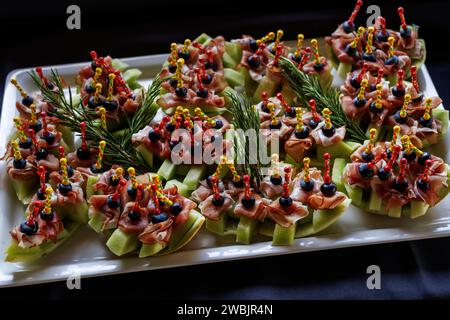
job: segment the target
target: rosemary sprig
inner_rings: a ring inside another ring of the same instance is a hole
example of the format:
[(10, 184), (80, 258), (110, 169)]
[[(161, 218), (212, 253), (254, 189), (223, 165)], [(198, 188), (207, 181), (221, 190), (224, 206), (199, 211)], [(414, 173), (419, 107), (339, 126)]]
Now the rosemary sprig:
[(343, 110), (339, 98), (339, 91), (333, 88), (323, 89), (317, 76), (310, 76), (302, 72), (288, 59), (282, 58), (280, 62), (285, 78), (288, 80), (291, 87), (299, 98), (302, 105), (307, 106), (309, 99), (314, 98), (317, 104), (317, 110), (320, 111), (326, 107), (332, 111), (331, 119), (334, 124), (339, 127), (345, 125), (346, 129), (346, 133), (345, 140), (363, 143), (367, 138), (365, 133), (357, 123), (348, 117)]
[(71, 88), (67, 88), (68, 94), (68, 100), (64, 92), (64, 86), (61, 78), (56, 70), (52, 70), (49, 79), (59, 90), (51, 90), (45, 86), (34, 71), (30, 72), (30, 76), (41, 91), (43, 98), (54, 107), (48, 114), (59, 119), (61, 125), (68, 127), (72, 132), (80, 133), (80, 122), (86, 121), (86, 138), (94, 147), (102, 140), (106, 141), (107, 145), (105, 150), (103, 162), (107, 165), (121, 165), (126, 167), (133, 166), (140, 173), (150, 172), (151, 169), (133, 147), (131, 140), (132, 134), (138, 131), (151, 121), (157, 111), (153, 104), (159, 94), (162, 81), (157, 77), (147, 91), (143, 95), (143, 101), (140, 107), (130, 120), (130, 129), (126, 130), (121, 138), (116, 137), (110, 132), (102, 128), (95, 116), (94, 112), (83, 107), (81, 101), (75, 104), (73, 100)]
[[(243, 94), (231, 91), (226, 93), (231, 102), (230, 107), (230, 111), (233, 115), (232, 123), (235, 128), (241, 129), (245, 132), (250, 129), (255, 130), (257, 141), (256, 149), (259, 150), (260, 140), (259, 142), (260, 122), (258, 112), (252, 104), (250, 98)], [(261, 173), (261, 164), (258, 155), (251, 155), (249, 151), (250, 143), (254, 143), (254, 141), (250, 141), (248, 137), (236, 134), (234, 147), (236, 155), (241, 159), (245, 159), (245, 164), (238, 164), (244, 173), (249, 174), (252, 178), (254, 188), (257, 190), (261, 180), (262, 180)]]

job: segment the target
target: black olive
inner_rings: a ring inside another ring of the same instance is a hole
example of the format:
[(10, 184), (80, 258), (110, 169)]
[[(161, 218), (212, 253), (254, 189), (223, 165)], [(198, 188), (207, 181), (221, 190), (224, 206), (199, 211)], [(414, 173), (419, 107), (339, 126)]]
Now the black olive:
[(308, 137), (309, 135), (309, 128), (307, 126), (303, 126), (301, 130), (302, 131), (295, 130), (294, 133), (296, 138), (300, 139), (304, 139)]
[(302, 178), (300, 185), (302, 189), (303, 190), (307, 192), (311, 191), (312, 189), (313, 191), (314, 185), (314, 181), (312, 180), (306, 181), (303, 179)]
[(61, 183), (58, 185), (58, 189), (62, 195), (67, 195), (71, 190), (72, 192), (72, 185), (70, 183), (66, 185), (62, 183)]
[(336, 130), (334, 126), (333, 124), (329, 129), (324, 127), (323, 126), (322, 131), (326, 137), (330, 137), (334, 135), (336, 131)]
[(114, 209), (120, 207), (121, 203), (120, 198), (118, 200), (114, 200), (112, 195), (110, 195), (107, 199), (107, 205), (112, 209)]
[(48, 154), (48, 151), (46, 149), (42, 148), (41, 148), (36, 152), (35, 153), (36, 159), (38, 160), (42, 160), (46, 158), (47, 158)]
[(336, 193), (337, 189), (336, 185), (333, 183), (323, 183), (320, 189), (322, 193), (326, 196), (332, 196)]
[(15, 169), (24, 169), (26, 167), (27, 161), (23, 158), (19, 159), (21, 160), (15, 159), (13, 161), (13, 165)]
[(282, 207), (287, 207), (291, 206), (293, 202), (292, 198), (288, 196), (289, 197), (285, 197), (283, 196), (279, 198), (279, 202)]
[(155, 215), (152, 216), (152, 222), (155, 224), (166, 221), (169, 217), (167, 213), (162, 212), (162, 213)]
[(248, 198), (244, 196), (241, 201), (242, 205), (247, 209), (254, 207), (256, 201), (254, 196), (253, 195)]
[(272, 184), (277, 185), (281, 185), (282, 181), (283, 180), (281, 175), (276, 175), (278, 176), (272, 175), (271, 174), (270, 180)]
[(37, 221), (33, 221), (31, 225), (30, 226), (26, 220), (25, 222), (21, 223), (20, 227), (20, 231), (25, 234), (28, 235), (32, 235), (36, 233), (38, 231), (39, 227)]
[(349, 22), (348, 20), (344, 22), (343, 21), (342, 25), (344, 32), (349, 33), (353, 32), (355, 28), (355, 26), (353, 22)]
[(170, 208), (170, 213), (176, 216), (177, 215), (183, 210), (183, 206), (179, 203), (176, 202), (172, 204)]
[(103, 106), (107, 111), (111, 112), (115, 111), (118, 107), (118, 103), (114, 100), (106, 100), (104, 101), (103, 102)]
[(224, 203), (225, 200), (223, 196), (221, 195), (217, 196), (219, 197), (214, 197), (213, 195), (212, 204), (217, 207), (221, 207)]

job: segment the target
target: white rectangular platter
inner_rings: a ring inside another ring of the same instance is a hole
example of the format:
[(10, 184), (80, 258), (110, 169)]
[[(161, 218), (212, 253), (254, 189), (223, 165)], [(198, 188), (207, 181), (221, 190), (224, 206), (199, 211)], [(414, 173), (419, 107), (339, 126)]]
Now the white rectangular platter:
[[(312, 237), (297, 239), (292, 246), (272, 246), (270, 242), (263, 241), (247, 245), (236, 245), (233, 237), (218, 237), (203, 230), (182, 250), (171, 255), (141, 259), (131, 256), (119, 258), (110, 253), (99, 236), (87, 227), (82, 227), (65, 243), (55, 251), (38, 262), (30, 265), (22, 265), (3, 262), (5, 256), (4, 252), (10, 241), (9, 230), (22, 220), (24, 207), (17, 201), (8, 180), (4, 162), (0, 162), (0, 287), (17, 286), (64, 280), (75, 271), (83, 277), (89, 277), (125, 273), (224, 261), (322, 250), (392, 242), (450, 236), (450, 197), (448, 197), (424, 216), (414, 220), (407, 218), (397, 219), (369, 214), (351, 206), (338, 222), (320, 234)], [(28, 92), (34, 90), (32, 82), (27, 73), (28, 69), (14, 70), (8, 75), (4, 95), (0, 131), (0, 153), (4, 153), (7, 137), (13, 127), (12, 120), (16, 113), (15, 102), (20, 96), (8, 81), (15, 76)], [(143, 84), (148, 85), (166, 58), (166, 54), (122, 59), (126, 63), (143, 71)], [(73, 80), (79, 69), (84, 63), (45, 67), (43, 72), (55, 67), (69, 84), (73, 86)], [(436, 90), (425, 66), (419, 72), (419, 81), (427, 96), (437, 96)], [(433, 147), (432, 152), (450, 162), (449, 147), (450, 139), (448, 135), (445, 139)]]

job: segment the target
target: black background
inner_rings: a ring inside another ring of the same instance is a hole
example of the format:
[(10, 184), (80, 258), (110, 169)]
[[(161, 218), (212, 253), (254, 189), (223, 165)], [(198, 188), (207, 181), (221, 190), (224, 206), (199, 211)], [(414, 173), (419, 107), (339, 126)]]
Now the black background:
[[(10, 1), (2, 4), (0, 15), (0, 93), (2, 93), (6, 74), (15, 68), (87, 61), (91, 50), (96, 50), (101, 55), (124, 57), (167, 52), (170, 42), (181, 42), (187, 37), (194, 38), (203, 31), (211, 35), (223, 34), (226, 38), (238, 37), (243, 33), (259, 36), (279, 28), (285, 29), (285, 39), (294, 39), (300, 31), (307, 37), (324, 36), (331, 33), (337, 25), (349, 16), (355, 1), (298, 1), (294, 3), (275, 1), (268, 3), (249, 1), (146, 1), (55, 1)], [(37, 297), (44, 298), (136, 298), (183, 299), (187, 298), (218, 299), (366, 299), (450, 298), (450, 238), (401, 243), (264, 258), (89, 279), (82, 279), (82, 290), (67, 290), (64, 282), (1, 290), (0, 295), (11, 298)], [(450, 2), (446, 1), (366, 1), (356, 22), (363, 23), (367, 17), (365, 10), (368, 4), (379, 4), (389, 27), (395, 28), (400, 24), (395, 8), (405, 6), (407, 23), (413, 22), (421, 26), (420, 34), (427, 42), (427, 66), (438, 90), (447, 105), (450, 97), (450, 64), (448, 56)], [(382, 290), (367, 290), (366, 285), (366, 268), (373, 264), (379, 265), (382, 272)], [(81, 30), (67, 30), (66, 25), (66, 7), (72, 3), (81, 6)]]

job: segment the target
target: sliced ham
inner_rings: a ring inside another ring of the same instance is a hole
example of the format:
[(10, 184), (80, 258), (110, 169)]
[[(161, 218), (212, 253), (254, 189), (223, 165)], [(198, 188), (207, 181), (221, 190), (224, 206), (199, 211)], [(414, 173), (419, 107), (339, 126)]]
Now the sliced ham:
[(242, 204), (242, 200), (245, 196), (244, 193), (241, 193), (237, 202), (234, 209), (234, 213), (238, 216), (243, 216), (249, 218), (253, 220), (257, 220), (264, 221), (264, 220), (266, 216), (266, 206), (262, 198), (257, 194), (253, 193), (253, 195), (252, 195), (255, 199), (255, 204), (253, 207), (246, 209)]
[(281, 226), (287, 228), (291, 226), (299, 220), (306, 217), (309, 213), (307, 207), (301, 204), (303, 203), (297, 201), (293, 201), (292, 205), (285, 207), (281, 206), (278, 199), (270, 204), (267, 209), (267, 216), (276, 223)]
[(202, 214), (207, 217), (207, 218), (215, 221), (219, 220), (220, 216), (220, 215), (225, 213), (231, 208), (234, 203), (234, 201), (231, 197), (231, 196), (224, 192), (220, 194), (224, 197), (224, 202), (222, 206), (218, 207), (213, 204), (213, 202), (214, 194), (212, 194), (199, 204), (199, 208)]

